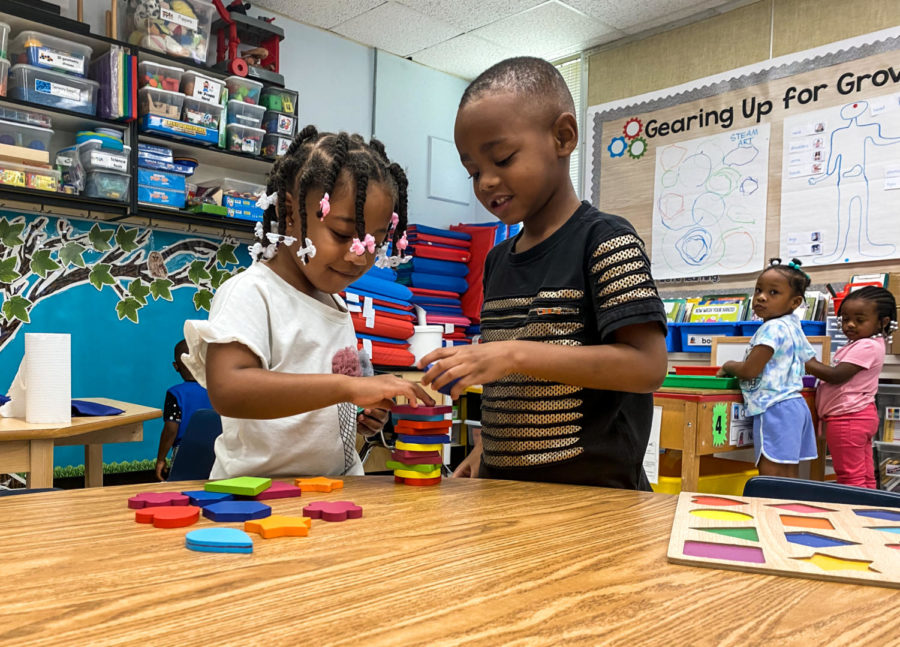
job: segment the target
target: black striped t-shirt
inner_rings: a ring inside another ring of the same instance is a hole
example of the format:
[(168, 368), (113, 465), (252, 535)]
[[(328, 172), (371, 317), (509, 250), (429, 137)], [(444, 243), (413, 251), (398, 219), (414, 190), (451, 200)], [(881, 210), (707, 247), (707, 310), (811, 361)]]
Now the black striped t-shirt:
[[(571, 346), (611, 343), (614, 331), (629, 325), (657, 321), (664, 331), (667, 319), (650, 272), (650, 264), (642, 242), (626, 219), (600, 212), (585, 202), (562, 227), (536, 246), (521, 253), (514, 253), (517, 237), (501, 243), (491, 251), (486, 259), (481, 330), (483, 343), (515, 339)], [(542, 380), (514, 373), (484, 386), (482, 401), (482, 477), (594, 485), (650, 490), (642, 468), (652, 417), (652, 395), (589, 389)]]

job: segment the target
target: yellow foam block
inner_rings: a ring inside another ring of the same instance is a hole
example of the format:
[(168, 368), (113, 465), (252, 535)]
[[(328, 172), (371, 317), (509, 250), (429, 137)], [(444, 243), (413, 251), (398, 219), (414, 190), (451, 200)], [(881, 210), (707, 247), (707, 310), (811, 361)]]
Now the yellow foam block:
[(419, 472), (411, 470), (402, 470), (400, 469), (394, 470), (394, 475), (399, 477), (419, 479), (428, 478), (435, 478), (441, 476), (441, 470), (440, 468), (430, 472)]
[(442, 451), (444, 445), (440, 444), (427, 444), (407, 443), (399, 440), (395, 442), (395, 448), (399, 450), (418, 451), (426, 452), (435, 451)]

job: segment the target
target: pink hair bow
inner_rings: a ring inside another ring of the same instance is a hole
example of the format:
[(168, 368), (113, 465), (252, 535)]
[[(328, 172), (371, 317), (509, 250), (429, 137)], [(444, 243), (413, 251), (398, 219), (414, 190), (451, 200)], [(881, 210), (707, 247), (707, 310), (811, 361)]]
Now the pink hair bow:
[(397, 245), (398, 249), (402, 250), (406, 250), (408, 246), (408, 242), (406, 232), (404, 232), (399, 240), (398, 239)]
[(393, 212), (391, 216), (390, 226), (390, 230), (392, 233), (394, 229), (395, 229), (399, 222), (399, 217), (397, 213)]
[(330, 198), (329, 193), (325, 192), (323, 197), (319, 203), (319, 207), (321, 214), (321, 218), (319, 219), (324, 219), (330, 212)]
[(363, 255), (367, 250), (369, 254), (375, 252), (375, 240), (373, 236), (367, 233), (361, 242), (359, 238), (354, 238), (351, 245), (350, 250), (352, 252), (359, 256)]

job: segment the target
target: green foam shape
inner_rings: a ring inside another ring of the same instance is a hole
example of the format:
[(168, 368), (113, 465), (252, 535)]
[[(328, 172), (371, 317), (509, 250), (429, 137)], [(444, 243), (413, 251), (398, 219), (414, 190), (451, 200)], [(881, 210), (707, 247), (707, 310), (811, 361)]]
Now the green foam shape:
[(759, 540), (756, 528), (750, 527), (743, 528), (739, 527), (737, 528), (699, 528), (699, 530), (712, 533), (728, 536), (735, 538), (758, 542)]
[(223, 480), (207, 482), (204, 487), (205, 491), (212, 492), (225, 493), (248, 496), (254, 496), (264, 491), (270, 487), (271, 483), (271, 478), (249, 477), (245, 476)]

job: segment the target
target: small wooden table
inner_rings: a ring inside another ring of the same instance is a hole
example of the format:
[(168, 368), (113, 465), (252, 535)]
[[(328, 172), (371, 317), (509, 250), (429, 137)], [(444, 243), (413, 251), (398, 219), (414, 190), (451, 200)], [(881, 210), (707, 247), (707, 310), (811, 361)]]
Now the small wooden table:
[[(741, 390), (676, 388), (662, 387), (654, 395), (654, 406), (662, 407), (662, 416), (659, 447), (682, 451), (681, 476), (681, 491), (698, 492), (700, 456), (735, 451), (749, 447), (730, 445), (727, 440), (724, 445), (713, 446), (713, 407), (720, 403), (730, 404), (743, 402)], [(810, 466), (810, 478), (824, 481), (824, 439), (817, 437), (818, 457)], [(802, 394), (811, 411), (814, 426), (817, 420), (815, 408), (815, 389), (803, 389)]]
[(142, 441), (143, 421), (161, 418), (162, 412), (158, 409), (102, 398), (80, 398), (94, 402), (122, 409), (123, 413), (117, 416), (73, 417), (70, 424), (33, 424), (19, 418), (0, 418), (0, 473), (28, 472), (27, 485), (31, 488), (48, 488), (53, 486), (53, 446), (85, 445), (85, 487), (102, 487), (102, 458), (103, 444)]
[(364, 507), (363, 518), (335, 524), (314, 519), (308, 537), (265, 539), (253, 534), (253, 554), (196, 553), (183, 547), (187, 531), (218, 525), (204, 518), (189, 528), (161, 529), (136, 523), (126, 499), (140, 492), (199, 489), (199, 482), (136, 485), (41, 493), (0, 499), (0, 557), (11, 588), (0, 608), (0, 645), (64, 645), (129, 644), (198, 646), (315, 644), (336, 646), (457, 645), (472, 647), (507, 645), (799, 645), (896, 644), (900, 615), (889, 612), (892, 593), (884, 588), (669, 564), (666, 556), (677, 496), (610, 489), (475, 479), (446, 479), (436, 487), (395, 486), (391, 476), (345, 477), (343, 490), (269, 501), (275, 514), (297, 515), (312, 500), (350, 500)]

